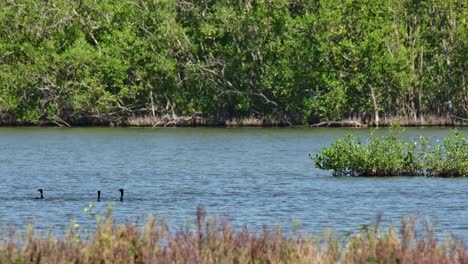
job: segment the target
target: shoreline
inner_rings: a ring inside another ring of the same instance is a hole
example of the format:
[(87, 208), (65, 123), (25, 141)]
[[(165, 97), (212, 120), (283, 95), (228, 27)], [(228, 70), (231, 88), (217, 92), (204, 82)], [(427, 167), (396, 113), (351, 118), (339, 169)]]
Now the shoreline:
[(309, 124), (305, 124), (298, 118), (271, 118), (266, 117), (262, 118), (251, 117), (235, 118), (207, 118), (196, 116), (169, 116), (133, 116), (126, 118), (116, 118), (110, 117), (106, 118), (88, 117), (66, 121), (62, 120), (30, 122), (25, 122), (14, 120), (0, 120), (0, 127), (222, 127), (266, 127), (352, 127), (388, 127), (397, 124), (403, 127), (468, 127), (468, 119), (455, 116), (436, 116), (432, 115), (420, 118), (398, 117), (382, 117), (378, 124), (373, 119), (365, 118), (351, 118), (340, 120), (328, 120), (320, 121)]

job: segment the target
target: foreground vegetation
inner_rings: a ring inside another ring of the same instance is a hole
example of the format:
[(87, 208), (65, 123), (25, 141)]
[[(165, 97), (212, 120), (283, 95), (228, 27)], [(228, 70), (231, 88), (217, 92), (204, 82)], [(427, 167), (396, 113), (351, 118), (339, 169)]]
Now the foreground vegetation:
[(110, 217), (97, 221), (95, 231), (88, 240), (80, 239), (75, 228), (71, 229), (64, 238), (34, 235), (33, 227), (28, 231), (26, 236), (18, 241), (13, 234), (8, 235), (0, 245), (0, 263), (338, 263), (466, 263), (468, 259), (468, 250), (462, 242), (451, 239), (440, 240), (435, 237), (430, 225), (426, 223), (421, 231), (416, 232), (417, 226), (414, 218), (402, 219), (399, 233), (393, 228), (379, 229), (380, 215), (372, 226), (362, 228), (342, 239), (338, 239), (329, 233), (319, 238), (314, 239), (301, 232), (287, 236), (279, 230), (271, 232), (265, 228), (261, 233), (249, 231), (246, 227), (238, 233), (224, 221), (205, 220), (205, 212), (199, 208), (197, 212), (196, 227), (173, 233), (164, 223), (150, 218), (142, 230), (133, 224), (115, 225)]
[(391, 129), (386, 136), (378, 137), (371, 133), (365, 144), (358, 138), (350, 134), (341, 139), (336, 140), (331, 146), (323, 149), (314, 156), (309, 155), (314, 161), (317, 168), (328, 170), (333, 170), (333, 174), (337, 176), (343, 176), (347, 175), (356, 176), (416, 176), (420, 175), (444, 177), (468, 177), (468, 141), (458, 130), (452, 130), (450, 134), (444, 138), (442, 144), (438, 144), (430, 148), (428, 138), (421, 137), (417, 140), (406, 142), (398, 137), (402, 130)]
[(296, 0), (249, 1), (201, 0), (186, 1), (168, 0), (60, 0), (48, 1), (26, 0), (2, 0), (0, 6), (0, 124), (41, 124), (54, 123), (60, 125), (89, 124), (141, 124), (150, 125), (186, 122), (216, 124), (239, 118), (253, 118), (248, 124), (296, 124), (317, 123), (321, 120), (337, 120), (351, 118), (375, 124), (385, 122), (385, 115), (403, 117), (411, 123), (442, 117), (448, 118), (447, 123), (468, 118), (467, 66), (468, 56), (468, 6), (465, 0), (414, 1), (410, 0), (369, 1), (355, 0), (351, 1), (331, 0), (312, 1)]

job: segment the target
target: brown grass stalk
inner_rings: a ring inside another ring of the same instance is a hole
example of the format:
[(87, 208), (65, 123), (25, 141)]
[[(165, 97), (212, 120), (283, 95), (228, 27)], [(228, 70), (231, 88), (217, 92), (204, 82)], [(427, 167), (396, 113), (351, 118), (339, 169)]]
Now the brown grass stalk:
[[(226, 220), (206, 219), (206, 212), (200, 207), (197, 211), (197, 220), (195, 230), (190, 229), (173, 232), (162, 222), (151, 216), (142, 229), (133, 224), (117, 225), (110, 216), (96, 222), (96, 228), (93, 235), (87, 240), (80, 239), (79, 233), (73, 225), (64, 238), (56, 237), (49, 234), (44, 236), (34, 234), (34, 227), (30, 226), (23, 237), (17, 236), (9, 231), (0, 244), (0, 263), (468, 263), (467, 249), (462, 242), (451, 239), (438, 240), (432, 231), (433, 227), (427, 222), (419, 230), (415, 218), (406, 218), (402, 220), (399, 231), (391, 227), (384, 229), (380, 228), (378, 221), (369, 227), (363, 228), (348, 237), (337, 238), (329, 232), (324, 234), (320, 239), (314, 240), (304, 233), (285, 235), (280, 229), (272, 232), (266, 228), (260, 232), (250, 232), (246, 226), (240, 232), (229, 226)], [(18, 243), (15, 238), (21, 237)]]

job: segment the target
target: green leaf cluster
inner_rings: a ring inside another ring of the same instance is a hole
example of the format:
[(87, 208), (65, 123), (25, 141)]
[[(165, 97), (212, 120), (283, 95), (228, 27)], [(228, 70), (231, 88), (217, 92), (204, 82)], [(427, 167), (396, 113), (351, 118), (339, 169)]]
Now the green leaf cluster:
[(468, 141), (458, 130), (453, 130), (450, 135), (443, 139), (443, 144), (435, 146), (428, 154), (426, 160), (428, 176), (453, 177), (468, 176)]
[(422, 175), (444, 177), (453, 177), (468, 176), (468, 141), (458, 130), (453, 130), (448, 136), (443, 139), (443, 145), (437, 145), (431, 148), (429, 146), (429, 139), (422, 137), (417, 140), (406, 142), (400, 138), (401, 130), (392, 128), (387, 135), (378, 137), (372, 132), (366, 142), (362, 143), (360, 139), (350, 134), (341, 139), (334, 141), (330, 147), (325, 147), (314, 156), (310, 155), (318, 169), (333, 170), (334, 176), (343, 176), (347, 175), (356, 176), (418, 176)]

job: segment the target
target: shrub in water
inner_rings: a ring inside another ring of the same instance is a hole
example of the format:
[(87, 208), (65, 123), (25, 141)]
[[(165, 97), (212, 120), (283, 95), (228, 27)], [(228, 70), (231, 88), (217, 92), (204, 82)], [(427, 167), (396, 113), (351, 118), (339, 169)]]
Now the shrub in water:
[(400, 138), (401, 130), (392, 128), (388, 134), (377, 138), (372, 131), (365, 145), (359, 138), (349, 134), (343, 138), (337, 140), (329, 147), (324, 148), (314, 156), (310, 155), (311, 159), (313, 159), (317, 168), (328, 170), (333, 170), (334, 176), (343, 176), (347, 175), (356, 176), (416, 176), (420, 175), (437, 176), (468, 176), (468, 143), (461, 133), (455, 130), (448, 136), (444, 140), (444, 146), (438, 145), (431, 149), (428, 148), (429, 143), (427, 138), (421, 137), (417, 140), (410, 142), (405, 142)]
[(422, 162), (421, 149), (425, 149), (427, 141), (421, 137), (420, 144), (403, 142), (399, 137), (400, 131), (392, 129), (387, 136), (377, 137), (372, 131), (366, 144), (363, 144), (359, 138), (349, 134), (342, 139), (336, 140), (330, 147), (322, 149), (315, 157), (310, 156), (315, 162), (316, 166), (321, 169), (333, 170), (334, 176), (342, 176), (346, 175), (359, 176), (388, 175), (401, 175), (410, 174), (417, 175), (421, 174)]
[(431, 176), (448, 177), (455, 177), (468, 176), (468, 142), (459, 131), (454, 130), (452, 133), (443, 140), (443, 145), (437, 145), (427, 154), (427, 174)]

